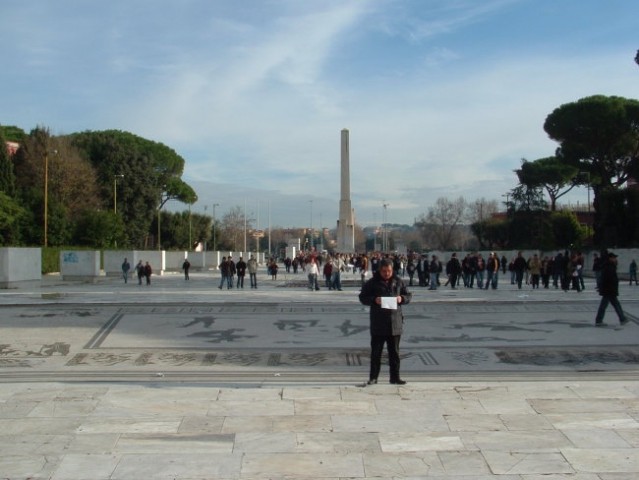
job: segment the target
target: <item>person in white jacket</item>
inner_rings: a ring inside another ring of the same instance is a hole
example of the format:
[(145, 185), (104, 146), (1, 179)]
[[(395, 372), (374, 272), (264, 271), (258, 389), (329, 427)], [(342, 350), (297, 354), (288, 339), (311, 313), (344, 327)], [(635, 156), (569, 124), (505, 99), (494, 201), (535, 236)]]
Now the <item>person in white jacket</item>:
[(308, 276), (308, 281), (309, 283), (308, 288), (311, 290), (316, 290), (316, 291), (320, 290), (318, 283), (319, 269), (317, 263), (316, 257), (311, 257), (308, 264), (307, 263), (306, 269)]

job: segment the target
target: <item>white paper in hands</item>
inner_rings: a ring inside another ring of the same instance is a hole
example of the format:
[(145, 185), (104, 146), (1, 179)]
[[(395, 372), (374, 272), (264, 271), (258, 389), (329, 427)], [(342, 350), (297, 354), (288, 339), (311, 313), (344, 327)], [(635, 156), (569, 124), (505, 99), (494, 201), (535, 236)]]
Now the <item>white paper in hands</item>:
[(380, 297), (381, 299), (381, 308), (386, 309), (397, 310), (398, 306), (397, 299), (397, 297), (393, 296), (395, 297)]

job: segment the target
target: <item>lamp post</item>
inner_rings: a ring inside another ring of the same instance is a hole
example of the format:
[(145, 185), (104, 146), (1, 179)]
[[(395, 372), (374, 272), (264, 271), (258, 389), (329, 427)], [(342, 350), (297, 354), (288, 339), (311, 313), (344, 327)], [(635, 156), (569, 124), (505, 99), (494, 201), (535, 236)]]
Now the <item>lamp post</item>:
[(217, 251), (216, 244), (216, 209), (219, 205), (218, 203), (214, 203), (213, 206), (213, 251)]
[(310, 206), (310, 231), (309, 242), (310, 250), (312, 251), (314, 246), (313, 231), (313, 200), (309, 200)]
[(115, 174), (114, 177), (114, 214), (117, 214), (117, 182), (118, 178), (124, 178), (124, 174)]
[(507, 193), (501, 196), (506, 198), (506, 200), (505, 204), (506, 206), (506, 216), (508, 219), (509, 215), (509, 203), (510, 193)]
[(387, 229), (387, 207), (390, 205), (387, 203), (383, 203), (383, 212), (382, 235), (382, 250), (386, 253), (388, 248)]
[[(587, 211), (588, 215), (587, 224), (587, 234), (589, 241), (591, 236), (591, 230), (590, 226), (591, 222), (591, 218), (590, 195), (590, 189), (591, 179), (590, 172), (580, 171), (579, 174), (586, 176), (587, 180)], [(638, 53), (638, 59), (639, 57), (639, 51)]]
[[(48, 162), (49, 152), (47, 149), (45, 152), (44, 186), (44, 246), (47, 247), (48, 245)], [(52, 150), (51, 153), (57, 156), (57, 150)]]

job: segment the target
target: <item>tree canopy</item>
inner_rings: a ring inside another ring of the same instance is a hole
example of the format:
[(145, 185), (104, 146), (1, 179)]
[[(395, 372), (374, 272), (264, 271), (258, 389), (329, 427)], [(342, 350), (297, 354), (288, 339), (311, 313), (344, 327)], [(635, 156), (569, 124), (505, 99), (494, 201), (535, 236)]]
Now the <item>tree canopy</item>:
[(579, 171), (577, 167), (564, 162), (556, 156), (552, 156), (538, 159), (532, 162), (523, 159), (520, 169), (515, 170), (521, 184), (531, 188), (542, 188), (546, 190), (550, 199), (550, 210), (555, 212), (557, 199), (568, 193), (576, 186), (575, 179)]
[(620, 97), (596, 95), (557, 107), (545, 120), (544, 129), (550, 137), (560, 143), (556, 155), (565, 163), (590, 174), (596, 196), (600, 187), (604, 188), (609, 186), (618, 187), (626, 182), (639, 162), (639, 101)]

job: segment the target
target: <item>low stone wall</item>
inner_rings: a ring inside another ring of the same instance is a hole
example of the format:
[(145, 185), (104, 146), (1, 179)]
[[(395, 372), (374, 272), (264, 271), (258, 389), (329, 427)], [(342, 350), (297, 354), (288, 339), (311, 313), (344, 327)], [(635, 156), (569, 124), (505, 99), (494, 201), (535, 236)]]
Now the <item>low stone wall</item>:
[(60, 252), (60, 272), (63, 280), (68, 281), (83, 281), (92, 283), (95, 282), (101, 273), (100, 265), (101, 251), (78, 250), (74, 251), (68, 250)]
[(4, 289), (15, 288), (26, 286), (39, 286), (42, 278), (42, 257), (41, 248), (4, 247), (0, 249), (0, 288)]

